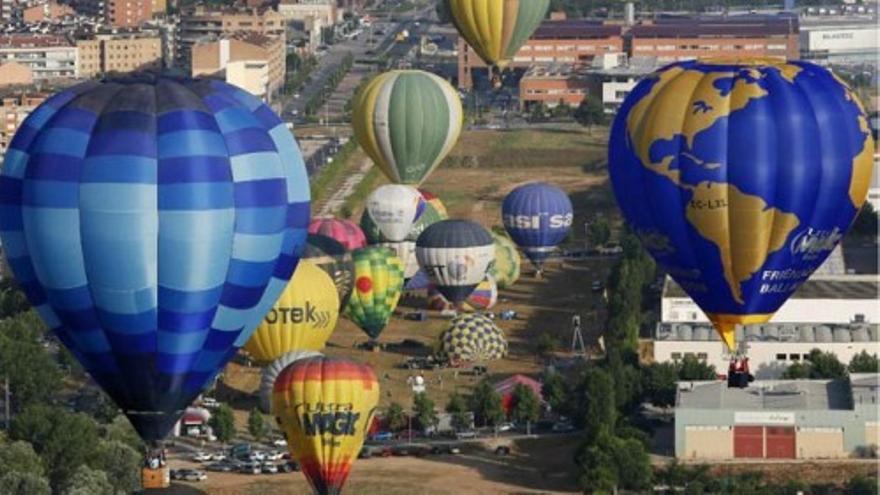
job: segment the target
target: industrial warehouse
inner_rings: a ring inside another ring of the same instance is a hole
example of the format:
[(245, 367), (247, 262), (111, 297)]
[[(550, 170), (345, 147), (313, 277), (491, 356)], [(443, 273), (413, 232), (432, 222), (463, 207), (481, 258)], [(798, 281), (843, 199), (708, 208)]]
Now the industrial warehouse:
[(675, 453), (677, 458), (708, 460), (741, 459), (821, 459), (868, 456), (875, 455), (878, 443), (878, 420), (877, 415), (879, 374), (852, 374), (848, 380), (755, 381), (746, 389), (729, 388), (722, 381), (680, 383), (675, 406)]

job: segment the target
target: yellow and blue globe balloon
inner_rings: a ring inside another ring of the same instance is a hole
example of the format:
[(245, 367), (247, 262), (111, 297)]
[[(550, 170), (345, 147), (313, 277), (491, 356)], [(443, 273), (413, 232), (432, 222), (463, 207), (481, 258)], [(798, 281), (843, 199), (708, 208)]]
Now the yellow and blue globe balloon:
[(828, 69), (803, 61), (734, 59), (730, 60), (696, 60), (671, 64), (641, 81), (624, 102), (613, 125), (609, 151), (609, 167), (615, 195), (626, 220), (661, 267), (672, 276), (707, 315), (730, 348), (734, 346), (735, 324), (765, 323), (826, 258), (844, 236), (865, 200), (872, 170), (874, 146), (865, 112), (854, 93)]

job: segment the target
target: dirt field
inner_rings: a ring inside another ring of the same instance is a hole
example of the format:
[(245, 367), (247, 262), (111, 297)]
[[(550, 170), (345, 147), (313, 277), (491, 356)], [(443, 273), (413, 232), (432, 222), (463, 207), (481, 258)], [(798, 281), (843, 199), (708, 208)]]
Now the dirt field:
[[(577, 443), (574, 437), (555, 437), (550, 439), (520, 441), (513, 445), (511, 456), (501, 458), (486, 450), (469, 449), (458, 455), (447, 455), (424, 458), (404, 457), (360, 459), (354, 466), (345, 493), (364, 495), (423, 495), (540, 493), (549, 494), (577, 493), (573, 466), (569, 463)], [(281, 494), (311, 494), (302, 473), (252, 476), (238, 474), (208, 473), (208, 481), (201, 483), (177, 483), (168, 493), (176, 494), (207, 493), (220, 495)]]

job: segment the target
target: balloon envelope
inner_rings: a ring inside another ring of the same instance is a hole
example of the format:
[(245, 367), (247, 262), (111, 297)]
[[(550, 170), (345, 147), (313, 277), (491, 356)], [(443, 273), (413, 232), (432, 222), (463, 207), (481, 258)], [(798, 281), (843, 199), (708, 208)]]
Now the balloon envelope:
[(510, 62), (522, 46), (532, 35), (546, 16), (551, 0), (440, 0), (446, 2), (453, 22), (461, 35), (486, 64), (503, 68)]
[(440, 352), (453, 361), (483, 361), (500, 359), (507, 355), (508, 345), (502, 330), (495, 325), (494, 321), (484, 314), (475, 313), (456, 316), (452, 321), (449, 328), (440, 335)]
[(264, 317), (262, 321), (244, 347), (255, 361), (261, 365), (266, 365), (288, 352), (298, 350), (307, 350), (318, 351), (323, 349), (327, 340), (335, 328), (339, 312), (339, 302), (336, 288), (331, 278), (322, 270), (307, 260), (302, 260), (281, 296)]
[(362, 447), (367, 429), (371, 423), (379, 398), (379, 383), (371, 367), (345, 360), (318, 357), (298, 360), (284, 369), (275, 381), (272, 408), (287, 439), (291, 456), (299, 463), (306, 478), (318, 494), (339, 494)]
[(417, 242), (416, 255), (420, 266), (430, 277), (438, 289), (447, 299), (455, 304), (462, 303), (484, 278), (494, 259), (494, 248), (492, 236), (481, 225), (465, 220), (444, 220), (428, 227), (420, 236)]
[(493, 232), (492, 235), (494, 241), (495, 251), (495, 261), (491, 267), (489, 272), (495, 280), (499, 289), (510, 287), (517, 281), (520, 275), (521, 261), (519, 253), (514, 243), (507, 237)]
[(260, 401), (260, 407), (263, 412), (268, 414), (272, 412), (271, 408), (275, 381), (282, 371), (288, 366), (294, 362), (301, 359), (324, 356), (320, 352), (304, 350), (298, 350), (285, 353), (269, 364), (262, 369), (259, 391)]
[(363, 232), (355, 223), (347, 219), (325, 218), (316, 218), (311, 221), (308, 227), (308, 233), (327, 236), (342, 244), (347, 250), (354, 250), (366, 246), (366, 239)]
[[(462, 305), (462, 310), (470, 312), (475, 311), (482, 311), (490, 309), (497, 303), (498, 289), (497, 285), (494, 279), (491, 275), (487, 274), (483, 281), (475, 288)], [(428, 291), (428, 308), (439, 311), (454, 309), (454, 305), (450, 303), (441, 293), (431, 286)]]
[(572, 203), (562, 189), (544, 183), (534, 182), (518, 186), (506, 196), (502, 205), (502, 214), (505, 228), (513, 241), (521, 248), (532, 263), (540, 269), (542, 263), (568, 235), (573, 221)]
[(388, 247), (372, 246), (356, 250), (353, 253), (355, 283), (353, 292), (345, 311), (346, 316), (363, 330), (372, 339), (376, 339), (384, 329), (398, 303), (403, 287), (403, 268), (401, 260)]
[(344, 308), (353, 288), (354, 278), (353, 273), (354, 267), (351, 254), (343, 245), (334, 239), (323, 235), (309, 234), (302, 257), (309, 260), (327, 273), (333, 281), (339, 298), (340, 308)]
[(352, 125), (356, 139), (367, 154), (389, 179), (392, 183), (411, 184), (416, 185), (422, 182), (440, 163), (457, 142), (463, 120), (463, 112), (458, 94), (454, 88), (441, 78), (431, 73), (417, 70), (396, 70), (380, 74), (367, 84), (355, 97), (353, 105)]
[(397, 184), (387, 184), (379, 187), (367, 198), (365, 214), (369, 216), (385, 238), (392, 242), (399, 242), (405, 239), (415, 223), (425, 210), (425, 202), (422, 196), (414, 187)]
[(248, 93), (216, 80), (194, 80), (141, 76), (121, 80), (89, 81), (58, 93), (34, 110), (21, 126), (7, 151), (0, 181), (0, 236), (10, 266), (26, 295), (46, 323), (127, 416), (143, 439), (152, 442), (165, 436), (184, 410), (245, 342), (286, 285), (297, 264), (309, 216), (309, 183), (299, 149), (289, 130), (268, 107)]
[(628, 96), (614, 122), (609, 151), (610, 172), (616, 199), (626, 219), (647, 250), (705, 312), (728, 345), (733, 348), (735, 324), (764, 323), (828, 256), (848, 229), (865, 200), (872, 169), (873, 143), (864, 111), (855, 95), (827, 69), (806, 62), (728, 60), (677, 62), (642, 80)]

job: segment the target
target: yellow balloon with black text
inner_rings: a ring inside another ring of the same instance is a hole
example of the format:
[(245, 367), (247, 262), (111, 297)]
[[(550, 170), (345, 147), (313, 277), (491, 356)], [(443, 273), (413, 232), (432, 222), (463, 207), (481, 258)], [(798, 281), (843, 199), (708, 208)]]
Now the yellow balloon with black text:
[(271, 310), (265, 315), (261, 323), (244, 347), (255, 361), (261, 364), (268, 364), (288, 352), (305, 350), (320, 351), (335, 328), (339, 313), (339, 296), (333, 281), (327, 273), (308, 260), (300, 261), (295, 273), (282, 294)]

